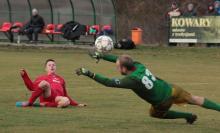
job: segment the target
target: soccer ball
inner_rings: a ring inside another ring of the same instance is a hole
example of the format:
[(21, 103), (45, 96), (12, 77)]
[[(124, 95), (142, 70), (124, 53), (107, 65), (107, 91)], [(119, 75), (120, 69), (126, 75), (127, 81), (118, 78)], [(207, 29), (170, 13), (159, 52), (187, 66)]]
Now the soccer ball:
[(98, 37), (95, 42), (95, 49), (99, 52), (108, 52), (112, 51), (114, 47), (113, 40), (108, 36), (103, 35), (103, 36)]

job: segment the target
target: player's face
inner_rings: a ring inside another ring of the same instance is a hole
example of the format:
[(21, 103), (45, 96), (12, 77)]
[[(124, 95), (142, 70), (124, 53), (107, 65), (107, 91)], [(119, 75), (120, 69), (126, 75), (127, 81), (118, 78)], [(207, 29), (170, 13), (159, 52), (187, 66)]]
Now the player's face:
[(46, 68), (45, 69), (48, 74), (54, 74), (56, 71), (56, 63), (52, 61), (50, 61), (46, 64)]
[(34, 16), (38, 15), (38, 14), (37, 10), (33, 10), (32, 12), (32, 16)]
[(178, 8), (177, 7), (176, 4), (172, 4), (171, 8), (174, 9)]
[(125, 67), (121, 66), (119, 59), (118, 61), (117, 59), (116, 66), (118, 71), (123, 75), (127, 75), (127, 69)]
[(188, 11), (192, 11), (194, 9), (194, 5), (192, 4), (190, 4), (187, 6), (188, 10)]

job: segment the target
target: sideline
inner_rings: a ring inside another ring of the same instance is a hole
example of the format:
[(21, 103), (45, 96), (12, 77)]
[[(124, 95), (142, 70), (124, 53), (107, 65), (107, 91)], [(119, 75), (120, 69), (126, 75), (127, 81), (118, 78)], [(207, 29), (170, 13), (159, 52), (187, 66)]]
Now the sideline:
[(43, 43), (35, 44), (19, 43), (21, 44), (14, 43), (4, 42), (0, 42), (0, 47), (13, 47), (18, 48), (16, 47), (23, 48), (33, 48), (40, 49), (45, 48), (45, 49), (49, 48), (53, 48), (57, 49), (55, 48), (68, 49), (90, 49), (95, 48), (91, 45), (83, 45), (70, 43), (68, 44), (45, 44)]

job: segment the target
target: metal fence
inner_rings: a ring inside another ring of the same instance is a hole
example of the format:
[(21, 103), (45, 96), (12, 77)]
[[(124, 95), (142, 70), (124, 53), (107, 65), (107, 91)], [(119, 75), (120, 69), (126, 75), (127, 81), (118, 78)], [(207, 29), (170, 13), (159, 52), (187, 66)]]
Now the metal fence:
[[(117, 33), (115, 7), (114, 0), (0, 0), (0, 25), (4, 22), (26, 22), (30, 20), (31, 14), (32, 9), (35, 8), (39, 10), (39, 14), (44, 18), (45, 22), (45, 23), (50, 24), (50, 23), (55, 24), (63, 24), (69, 21), (73, 20), (86, 25), (95, 25), (97, 24), (102, 26), (105, 25), (112, 25), (114, 35), (112, 36), (113, 40), (117, 41)], [(1, 32), (0, 35), (0, 39), (4, 38), (3, 34)], [(85, 40), (89, 40), (90, 39), (84, 38)]]

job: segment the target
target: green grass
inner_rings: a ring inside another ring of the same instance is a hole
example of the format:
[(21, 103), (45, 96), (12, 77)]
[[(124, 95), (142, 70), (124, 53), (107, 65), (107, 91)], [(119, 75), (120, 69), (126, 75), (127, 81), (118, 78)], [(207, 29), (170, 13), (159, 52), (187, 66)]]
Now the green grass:
[[(144, 133), (148, 132), (153, 133), (164, 132), (171, 133), (183, 133), (187, 132), (204, 133), (220, 133), (220, 117), (219, 112), (208, 110), (193, 106), (173, 106), (173, 109), (178, 110), (192, 112), (198, 114), (199, 118), (197, 122), (193, 125), (187, 125), (184, 120), (162, 120), (149, 117), (148, 112), (150, 105), (139, 98), (130, 90), (117, 89), (104, 87), (85, 77), (78, 77), (73, 74), (73, 70), (79, 67), (85, 67), (95, 72), (101, 73), (110, 77), (121, 77), (117, 72), (114, 64), (102, 61), (98, 65), (86, 55), (87, 50), (68, 50), (46, 49), (27, 49), (0, 47), (0, 90), (1, 94), (0, 101), (0, 133), (37, 133), (41, 132), (48, 133), (56, 133), (60, 132), (67, 133)], [(205, 96), (212, 100), (220, 102), (220, 49), (190, 48), (148, 48), (142, 47), (132, 51), (124, 51), (114, 50), (113, 54), (120, 54), (124, 53), (129, 54), (137, 60), (147, 65), (154, 74), (170, 82), (178, 84), (193, 94)], [(19, 68), (26, 68), (32, 79), (38, 75), (44, 73), (43, 63), (48, 58), (53, 58), (57, 60), (58, 74), (62, 75), (66, 80), (68, 89), (70, 96), (80, 102), (87, 103), (89, 107), (83, 108), (68, 108), (64, 109), (48, 108), (15, 108), (15, 101), (27, 100), (29, 95), (28, 91), (25, 88), (19, 74)]]

